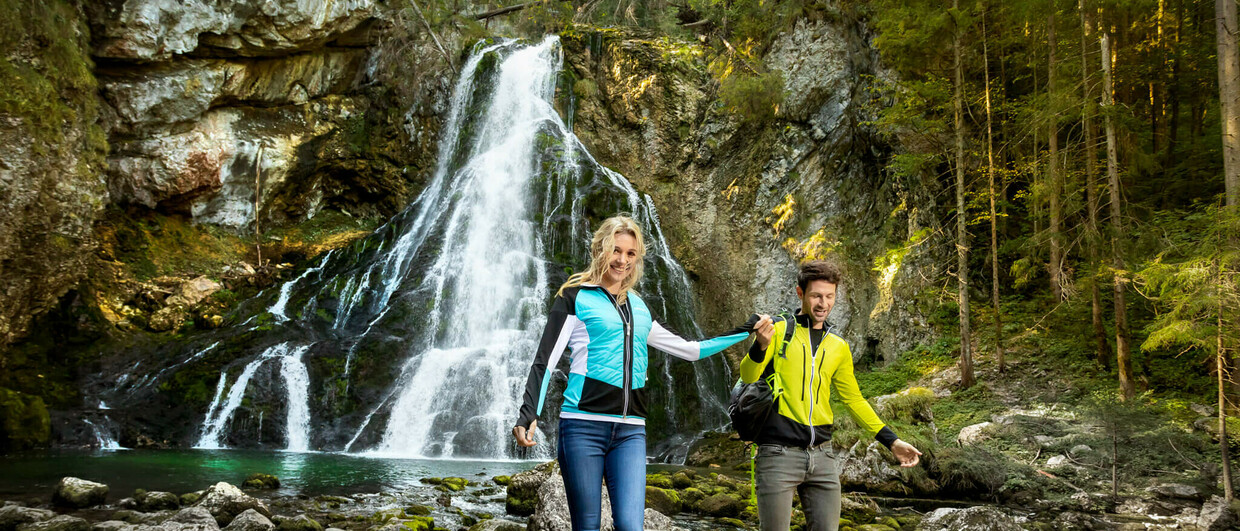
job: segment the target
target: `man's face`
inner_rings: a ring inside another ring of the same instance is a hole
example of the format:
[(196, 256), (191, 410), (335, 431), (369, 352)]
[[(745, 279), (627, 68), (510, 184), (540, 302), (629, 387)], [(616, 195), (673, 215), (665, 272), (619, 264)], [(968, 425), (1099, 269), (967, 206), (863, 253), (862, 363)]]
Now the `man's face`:
[(814, 328), (819, 328), (825, 321), (835, 303), (837, 285), (824, 280), (816, 280), (808, 283), (804, 290), (797, 286), (797, 295), (802, 303), (802, 313), (809, 316)]

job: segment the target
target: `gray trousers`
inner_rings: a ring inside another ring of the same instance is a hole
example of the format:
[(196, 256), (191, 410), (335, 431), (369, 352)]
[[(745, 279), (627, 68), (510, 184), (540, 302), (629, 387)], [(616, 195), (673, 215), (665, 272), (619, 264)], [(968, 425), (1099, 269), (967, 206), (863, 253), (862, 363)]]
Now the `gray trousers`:
[(811, 449), (773, 445), (760, 445), (755, 462), (756, 495), (761, 531), (788, 531), (792, 515), (794, 491), (799, 494), (807, 523), (806, 531), (834, 531), (838, 530), (841, 508), (841, 491), (838, 466), (832, 445), (828, 442)]

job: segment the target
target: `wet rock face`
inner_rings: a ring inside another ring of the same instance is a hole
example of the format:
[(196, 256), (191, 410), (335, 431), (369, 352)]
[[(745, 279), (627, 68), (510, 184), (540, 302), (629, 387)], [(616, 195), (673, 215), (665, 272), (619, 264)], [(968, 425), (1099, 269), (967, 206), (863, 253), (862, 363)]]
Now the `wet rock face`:
[(257, 56), (291, 52), (318, 46), (333, 40), (339, 40), (372, 18), (377, 11), (376, 2), (369, 0), (282, 0), (262, 2), (247, 0), (226, 1), (192, 0), (188, 1), (160, 0), (108, 0), (95, 8), (97, 51), (99, 57), (145, 61), (161, 60), (199, 50), (219, 54)]

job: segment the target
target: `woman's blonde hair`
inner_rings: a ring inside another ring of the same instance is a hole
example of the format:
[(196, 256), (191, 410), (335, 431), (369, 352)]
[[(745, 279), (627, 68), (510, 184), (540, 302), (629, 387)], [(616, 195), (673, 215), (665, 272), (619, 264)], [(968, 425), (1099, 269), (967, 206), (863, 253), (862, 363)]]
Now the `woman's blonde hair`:
[(626, 277), (621, 284), (617, 298), (618, 302), (623, 303), (626, 299), (627, 292), (639, 281), (643, 273), (645, 249), (644, 241), (640, 227), (632, 218), (623, 215), (619, 215), (606, 219), (594, 233), (591, 244), (591, 264), (587, 270), (571, 275), (558, 291), (557, 296), (561, 295), (565, 289), (587, 283), (601, 285), (615, 246), (615, 239), (618, 234), (628, 234), (634, 238), (637, 256)]

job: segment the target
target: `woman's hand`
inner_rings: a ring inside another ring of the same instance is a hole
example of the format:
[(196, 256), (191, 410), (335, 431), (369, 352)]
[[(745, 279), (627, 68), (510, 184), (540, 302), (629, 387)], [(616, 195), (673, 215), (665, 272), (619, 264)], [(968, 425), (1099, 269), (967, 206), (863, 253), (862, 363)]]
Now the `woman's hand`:
[(537, 419), (531, 422), (528, 431), (525, 427), (519, 426), (515, 426), (513, 429), (513, 434), (520, 446), (525, 447), (530, 447), (535, 445), (538, 443), (532, 439), (536, 429)]
[(757, 335), (755, 340), (759, 348), (765, 350), (770, 344), (774, 332), (773, 321), (769, 315), (759, 315), (759, 320), (754, 326), (753, 330)]

